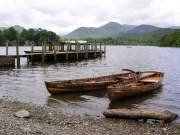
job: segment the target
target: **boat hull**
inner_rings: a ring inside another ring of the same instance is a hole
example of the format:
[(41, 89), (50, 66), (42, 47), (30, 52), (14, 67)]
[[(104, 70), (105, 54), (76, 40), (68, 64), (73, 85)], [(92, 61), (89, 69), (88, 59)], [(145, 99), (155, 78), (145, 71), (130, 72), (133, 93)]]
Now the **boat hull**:
[(75, 92), (88, 91), (102, 90), (105, 89), (108, 84), (109, 83), (103, 83), (87, 84), (80, 84), (76, 85), (78, 84), (70, 85), (62, 85), (54, 84), (46, 82), (45, 83), (49, 93), (54, 94), (58, 94), (71, 92)]
[[(120, 82), (124, 81), (125, 82), (133, 81), (134, 80), (134, 76), (132, 76), (136, 73), (124, 73), (122, 74), (117, 74), (105, 76), (93, 78), (77, 79), (74, 80), (58, 81), (45, 82), (46, 88), (47, 88), (49, 93), (54, 94), (58, 94), (72, 92), (90, 91), (100, 90), (104, 90), (108, 87), (107, 86)], [(136, 75), (135, 77), (137, 77)], [(125, 78), (127, 79), (124, 79)]]
[(114, 101), (115, 100), (116, 100), (132, 96), (134, 96), (150, 92), (152, 92), (159, 89), (162, 85), (162, 83), (160, 82), (156, 83), (154, 83), (146, 85), (141, 86), (129, 87), (127, 86), (115, 88), (109, 88), (108, 91), (108, 97), (109, 99)]
[(158, 73), (154, 73), (148, 76), (145, 76), (139, 79), (138, 82), (122, 84), (123, 83), (119, 83), (108, 86), (108, 98), (112, 101), (124, 98), (131, 96), (139, 95), (142, 94), (155, 91), (159, 89), (162, 85), (162, 81), (164, 76), (164, 74), (159, 72)]

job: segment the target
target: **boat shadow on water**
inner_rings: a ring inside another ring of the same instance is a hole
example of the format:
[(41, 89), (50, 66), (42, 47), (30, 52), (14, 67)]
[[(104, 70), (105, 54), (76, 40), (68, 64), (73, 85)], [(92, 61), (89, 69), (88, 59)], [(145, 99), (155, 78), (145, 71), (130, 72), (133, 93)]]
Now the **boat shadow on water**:
[(48, 98), (47, 104), (49, 105), (54, 103), (63, 102), (87, 102), (89, 99), (85, 97), (93, 96), (92, 97), (102, 98), (106, 96), (106, 90), (102, 90), (100, 91), (96, 91), (84, 92), (70, 93), (66, 93), (54, 95), (50, 95)]
[(140, 105), (144, 102), (148, 100), (150, 100), (154, 98), (159, 94), (160, 94), (162, 90), (162, 86), (161, 88), (153, 92), (145, 93), (147, 94), (142, 94), (134, 96), (127, 97), (119, 100), (113, 101), (110, 102), (108, 108), (109, 109), (118, 109), (122, 108), (133, 109), (141, 109), (142, 106), (146, 106), (144, 105)]

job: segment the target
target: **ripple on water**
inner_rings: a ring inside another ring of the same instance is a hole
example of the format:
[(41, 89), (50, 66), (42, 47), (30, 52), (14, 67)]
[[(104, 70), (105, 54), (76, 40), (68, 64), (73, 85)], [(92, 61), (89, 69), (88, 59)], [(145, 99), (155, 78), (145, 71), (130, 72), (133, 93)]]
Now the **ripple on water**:
[[(61, 110), (67, 114), (85, 115), (96, 116), (100, 114), (104, 110), (107, 108), (152, 108), (161, 110), (165, 110), (167, 109), (180, 115), (180, 82), (180, 70), (179, 66), (180, 62), (180, 48), (167, 48), (135, 46), (131, 48), (128, 48), (124, 46), (107, 46), (107, 54), (105, 58), (71, 63), (62, 63), (47, 65), (27, 65), (25, 58), (21, 61), (22, 66), (20, 69), (16, 69), (4, 71), (0, 71), (0, 90), (1, 88), (0, 97), (3, 98), (8, 98), (14, 100), (41, 105), (47, 105)], [(44, 84), (44, 81), (55, 80), (63, 80), (79, 78), (93, 77), (97, 76), (110, 74), (115, 73), (119, 73), (124, 68), (131, 68), (135, 70), (159, 70), (165, 72), (165, 76), (164, 85), (161, 90), (156, 93), (152, 94), (147, 94), (146, 96), (140, 97), (131, 98), (131, 100), (122, 100), (118, 102), (114, 103), (110, 102), (108, 99), (105, 91), (99, 92), (90, 92), (82, 93), (68, 94), (57, 96), (51, 96), (47, 91)], [(29, 47), (19, 49), (22, 54), (24, 50), (30, 49)], [(15, 49), (14, 47), (10, 48), (10, 53), (14, 53)], [(1, 48), (0, 53), (3, 54), (6, 48)], [(180, 123), (179, 118), (175, 123)]]

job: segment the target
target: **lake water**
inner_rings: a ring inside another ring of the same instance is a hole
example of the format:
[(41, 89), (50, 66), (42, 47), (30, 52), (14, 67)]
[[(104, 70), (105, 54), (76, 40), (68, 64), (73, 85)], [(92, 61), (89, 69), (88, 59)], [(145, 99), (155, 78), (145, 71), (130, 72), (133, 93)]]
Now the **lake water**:
[[(134, 46), (130, 48), (125, 46), (109, 46), (105, 49), (107, 49), (106, 57), (99, 59), (88, 60), (79, 62), (69, 63), (63, 63), (48, 65), (27, 65), (27, 61), (24, 57), (21, 61), (21, 69), (14, 69), (10, 70), (0, 71), (0, 98), (6, 98), (10, 100), (21, 101), (21, 102), (32, 103), (37, 105), (48, 106), (58, 109), (69, 115), (75, 114), (76, 115), (87, 115), (95, 117), (101, 114), (104, 109), (109, 108), (121, 108), (125, 107), (132, 108), (151, 108), (163, 111), (164, 110), (169, 110), (180, 115), (180, 48), (165, 48), (145, 46)], [(134, 98), (130, 98), (126, 100), (122, 100), (116, 103), (111, 103), (107, 97), (105, 91), (68, 94), (56, 96), (51, 96), (47, 91), (44, 84), (44, 81), (59, 80), (79, 78), (93, 77), (97, 76), (110, 74), (115, 73), (119, 73), (124, 68), (130, 68), (136, 70), (157, 70), (165, 72), (165, 78), (163, 83), (163, 87), (158, 92), (144, 96)], [(22, 54), (24, 50), (30, 50), (30, 47), (22, 47), (20, 51)], [(5, 54), (5, 48), (0, 47), (0, 54)], [(16, 49), (12, 47), (10, 50), (10, 54), (14, 54)], [(180, 124), (180, 120), (178, 118), (174, 123)]]

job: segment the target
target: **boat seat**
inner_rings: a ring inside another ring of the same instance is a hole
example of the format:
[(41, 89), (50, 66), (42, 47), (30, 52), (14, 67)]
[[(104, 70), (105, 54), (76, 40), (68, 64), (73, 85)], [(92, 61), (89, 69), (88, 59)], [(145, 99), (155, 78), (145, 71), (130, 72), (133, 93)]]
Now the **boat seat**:
[(157, 79), (153, 78), (149, 78), (140, 80), (138, 81), (142, 82), (152, 82), (156, 83), (159, 82), (159, 79), (155, 78)]

